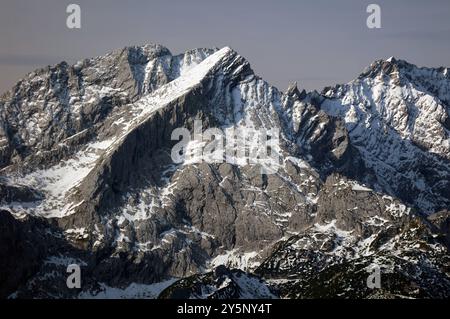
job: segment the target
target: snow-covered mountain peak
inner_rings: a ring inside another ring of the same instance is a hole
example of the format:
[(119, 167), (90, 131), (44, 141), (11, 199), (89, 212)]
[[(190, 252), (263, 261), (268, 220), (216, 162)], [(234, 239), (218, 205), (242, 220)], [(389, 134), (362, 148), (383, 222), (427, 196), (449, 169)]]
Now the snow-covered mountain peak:
[[(344, 119), (354, 144), (366, 158), (367, 164), (384, 175), (378, 182), (392, 181), (382, 187), (397, 188), (401, 180), (405, 178), (402, 172), (393, 186), (392, 179), (407, 167), (415, 167), (418, 172), (413, 174), (409, 168), (412, 186), (404, 185), (411, 193), (415, 189), (420, 190), (421, 196), (412, 199), (423, 211), (432, 212), (436, 207), (446, 207), (450, 194), (442, 190), (442, 186), (434, 186), (437, 180), (430, 178), (429, 164), (439, 171), (435, 173), (441, 183), (448, 184), (442, 174), (450, 174), (450, 102), (450, 81), (443, 68), (420, 68), (403, 60), (393, 59), (389, 61), (377, 60), (356, 79), (345, 85), (340, 85), (322, 92), (326, 98), (321, 107), (329, 114)], [(440, 199), (418, 198), (428, 192), (432, 193)]]
[(395, 57), (393, 56), (389, 57), (387, 60), (386, 58), (386, 62), (390, 62), (391, 63), (396, 61)]

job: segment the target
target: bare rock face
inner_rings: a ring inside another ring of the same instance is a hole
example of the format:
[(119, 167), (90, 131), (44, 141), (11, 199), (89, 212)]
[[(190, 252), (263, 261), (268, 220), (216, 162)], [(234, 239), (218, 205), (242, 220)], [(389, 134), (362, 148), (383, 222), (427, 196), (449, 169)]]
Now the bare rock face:
[(450, 212), (448, 211), (442, 211), (435, 213), (428, 216), (428, 220), (432, 223), (433, 226), (437, 228), (437, 232), (443, 237), (442, 239), (446, 242), (447, 246), (447, 249), (450, 249)]
[[(1, 296), (24, 297), (93, 297), (112, 288), (126, 290), (133, 283), (154, 297), (168, 298), (191, 297), (199, 298), (348, 297), (449, 297), (448, 263), (449, 231), (448, 223), (450, 166), (448, 119), (450, 107), (448, 69), (419, 68), (400, 60), (377, 61), (351, 83), (308, 93), (293, 85), (284, 94), (253, 73), (248, 61), (231, 49), (195, 49), (176, 56), (159, 44), (119, 49), (104, 56), (81, 61), (71, 66), (65, 63), (32, 72), (0, 98), (0, 203), (3, 233), (0, 242), (4, 256), (0, 269), (10, 279), (2, 279)], [(280, 144), (278, 170), (273, 174), (262, 174), (259, 165), (199, 161), (174, 163), (169, 155), (176, 141), (170, 137), (174, 129), (183, 127), (193, 131), (196, 119), (202, 121), (203, 129), (278, 129)], [(379, 263), (388, 280), (383, 290), (375, 293), (365, 286), (366, 268)], [(65, 286), (66, 268), (69, 263), (81, 264), (83, 271), (83, 288), (71, 291)], [(29, 261), (19, 267), (14, 266), (25, 258)], [(37, 242), (35, 249), (28, 243)]]
[(0, 267), (1, 271), (0, 286), (0, 298), (5, 298), (16, 291), (17, 287), (31, 279), (45, 259), (48, 254), (55, 253), (56, 247), (60, 247), (57, 242), (62, 241), (50, 231), (55, 228), (48, 224), (46, 220), (29, 216), (21, 220), (15, 219), (8, 211), (0, 210)]

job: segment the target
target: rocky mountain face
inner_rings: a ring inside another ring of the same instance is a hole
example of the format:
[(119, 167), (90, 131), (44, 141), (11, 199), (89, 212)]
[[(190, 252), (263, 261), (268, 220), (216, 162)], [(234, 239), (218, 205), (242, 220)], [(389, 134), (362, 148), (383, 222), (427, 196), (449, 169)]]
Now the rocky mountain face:
[[(157, 44), (118, 50), (101, 57), (83, 60), (71, 66), (64, 62), (29, 74), (0, 98), (0, 267), (0, 296), (15, 298), (93, 298), (97, 297), (202, 298), (302, 298), (340, 297), (344, 298), (449, 297), (450, 191), (450, 76), (447, 69), (419, 68), (404, 61), (393, 59), (376, 61), (354, 81), (318, 92), (300, 92), (295, 84), (283, 93), (254, 74), (248, 62), (232, 49), (195, 49), (176, 56)], [(182, 126), (193, 132), (196, 120), (202, 120), (203, 129), (215, 127), (224, 130), (279, 129), (279, 162), (275, 174), (261, 174), (260, 166), (249, 163), (173, 162), (170, 155), (175, 142), (171, 137), (173, 130)], [(66, 285), (68, 264), (78, 264), (82, 271), (82, 288), (70, 290)], [(369, 288), (366, 280), (374, 266), (381, 268), (381, 288)]]

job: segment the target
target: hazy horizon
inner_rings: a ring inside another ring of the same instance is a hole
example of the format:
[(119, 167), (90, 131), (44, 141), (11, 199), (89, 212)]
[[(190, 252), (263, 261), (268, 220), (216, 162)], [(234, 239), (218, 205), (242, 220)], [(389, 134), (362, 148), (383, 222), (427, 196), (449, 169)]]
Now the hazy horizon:
[[(73, 1), (42, 0), (38, 1), (15, 0), (1, 3), (0, 16), (0, 93), (7, 91), (24, 75), (40, 67), (56, 64), (64, 60), (71, 64), (81, 59), (102, 55), (121, 47), (151, 43), (162, 44), (175, 54), (199, 47), (219, 47), (230, 46), (249, 61), (255, 73), (280, 89), (285, 90), (290, 83), (297, 81), (300, 88), (321, 90), (323, 87), (347, 82), (358, 76), (373, 61), (394, 56), (419, 66), (438, 67), (450, 67), (450, 1), (440, 0), (425, 2), (417, 1), (361, 1), (355, 0), (331, 1), (320, 0), (312, 2), (288, 0), (282, 1), (229, 1), (225, 3), (208, 1), (145, 1), (135, 0), (125, 3), (117, 0)], [(81, 7), (82, 27), (78, 31), (66, 28), (66, 8), (69, 3), (78, 3)], [(366, 6), (371, 3), (380, 4), (382, 11), (382, 29), (367, 29), (366, 24)]]

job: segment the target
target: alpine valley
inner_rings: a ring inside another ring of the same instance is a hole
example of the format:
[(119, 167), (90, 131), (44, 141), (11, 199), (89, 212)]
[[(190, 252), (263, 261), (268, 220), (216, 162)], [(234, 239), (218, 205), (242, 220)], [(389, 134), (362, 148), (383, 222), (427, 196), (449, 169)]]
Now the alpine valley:
[[(0, 97), (0, 298), (450, 298), (450, 76), (448, 68), (424, 68), (393, 58), (375, 61), (351, 83), (326, 88), (321, 92), (300, 91), (295, 83), (283, 93), (256, 75), (247, 60), (228, 47), (220, 49), (195, 49), (176, 56), (160, 44), (124, 48), (70, 65), (65, 62), (33, 71)], [(180, 127), (192, 129), (195, 120), (201, 120), (204, 128), (276, 128), (280, 131), (281, 164), (276, 174), (261, 174), (258, 166), (223, 163), (173, 163), (170, 156), (173, 130)], [(81, 289), (69, 289), (66, 284), (70, 263), (81, 266)], [(381, 288), (368, 288), (367, 279), (375, 265), (381, 270)]]

